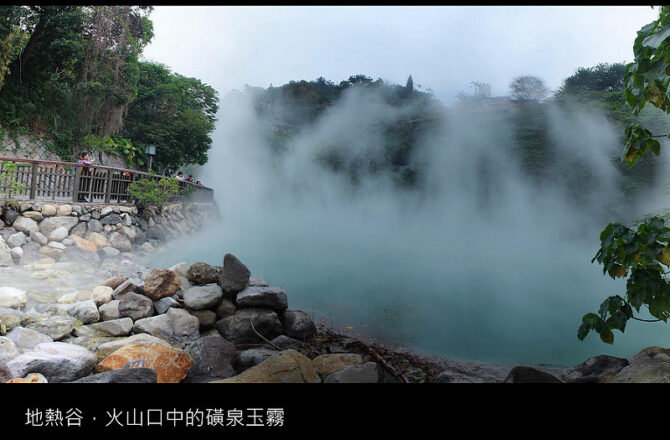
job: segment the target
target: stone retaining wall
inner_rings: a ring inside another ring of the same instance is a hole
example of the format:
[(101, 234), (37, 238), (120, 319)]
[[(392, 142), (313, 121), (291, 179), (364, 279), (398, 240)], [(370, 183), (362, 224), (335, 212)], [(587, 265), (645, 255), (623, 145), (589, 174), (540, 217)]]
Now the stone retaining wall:
[(0, 267), (47, 257), (55, 259), (93, 258), (94, 260), (124, 256), (124, 253), (142, 254), (150, 252), (159, 242), (197, 231), (211, 222), (212, 218), (220, 216), (215, 203), (170, 204), (161, 209), (151, 208), (139, 215), (137, 207), (120, 205), (98, 205), (82, 203), (49, 203), (29, 201), (19, 203), (13, 207), (0, 208)]

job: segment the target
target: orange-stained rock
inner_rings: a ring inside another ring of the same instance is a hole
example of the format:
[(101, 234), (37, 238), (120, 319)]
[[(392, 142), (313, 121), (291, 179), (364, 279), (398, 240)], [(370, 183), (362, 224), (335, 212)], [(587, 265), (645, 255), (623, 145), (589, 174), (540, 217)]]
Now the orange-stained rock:
[(95, 244), (90, 241), (76, 235), (71, 235), (69, 238), (72, 240), (76, 247), (87, 251), (96, 252), (97, 248)]
[(157, 300), (167, 296), (173, 296), (181, 286), (181, 281), (178, 275), (174, 272), (168, 269), (161, 269), (155, 268), (145, 279), (144, 287), (145, 295), (153, 300)]
[(47, 379), (43, 375), (39, 373), (31, 373), (24, 378), (14, 378), (10, 379), (5, 383), (48, 383)]
[(157, 373), (158, 383), (176, 383), (181, 381), (186, 375), (193, 362), (188, 354), (184, 352), (161, 343), (153, 342), (137, 342), (128, 344), (113, 352), (95, 367), (96, 372), (101, 372), (124, 368), (153, 368)]

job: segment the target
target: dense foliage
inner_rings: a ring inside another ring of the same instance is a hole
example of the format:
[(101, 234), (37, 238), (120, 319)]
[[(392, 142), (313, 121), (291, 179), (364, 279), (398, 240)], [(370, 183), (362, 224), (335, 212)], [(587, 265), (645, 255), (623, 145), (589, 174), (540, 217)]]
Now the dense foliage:
[[(666, 322), (670, 314), (670, 284), (666, 277), (665, 266), (670, 266), (670, 229), (665, 224), (665, 219), (654, 216), (641, 220), (636, 231), (618, 223), (610, 223), (600, 235), (601, 246), (593, 260), (603, 265), (603, 272), (615, 278), (628, 276), (625, 296), (610, 296), (602, 303), (598, 312), (585, 314), (577, 334), (580, 340), (584, 339), (591, 330), (596, 331), (604, 342), (613, 344), (615, 329), (623, 332), (629, 319)], [(665, 117), (670, 111), (669, 89), (670, 75), (670, 7), (662, 7), (658, 19), (639, 30), (633, 48), (636, 60), (626, 66), (624, 96), (636, 117), (640, 117), (647, 101), (661, 110)], [(648, 124), (635, 118), (629, 124), (625, 133), (626, 140), (622, 158), (630, 168), (649, 151), (660, 155), (661, 144), (651, 130), (669, 131), (667, 125)], [(654, 319), (644, 319), (634, 316), (633, 308), (639, 313), (644, 307)]]
[(142, 210), (149, 206), (156, 206), (161, 207), (168, 203), (172, 198), (179, 193), (179, 182), (175, 179), (165, 178), (155, 179), (143, 178), (128, 185), (128, 193), (135, 198), (138, 208)]
[[(144, 143), (153, 142), (157, 144), (166, 137), (146, 138), (137, 134), (145, 118), (146, 102), (137, 103), (138, 98), (152, 94), (146, 90), (154, 81), (152, 68), (139, 61), (142, 50), (153, 38), (153, 26), (148, 16), (153, 8), (146, 6), (63, 6), (39, 5), (35, 6), (0, 6), (0, 127), (5, 131), (37, 134), (53, 140), (52, 149), (64, 159), (73, 159), (79, 151), (100, 149), (124, 157), (129, 165), (142, 165), (144, 161)], [(200, 119), (212, 120), (216, 107), (208, 103), (206, 110), (197, 96), (187, 99), (173, 94), (165, 97), (160, 104), (178, 114), (176, 125), (184, 125), (184, 113), (189, 123), (193, 121), (190, 137), (181, 136), (179, 147), (182, 154), (174, 154), (175, 144), (167, 146), (165, 156), (176, 166), (189, 162), (204, 163), (211, 141), (208, 137), (214, 125), (198, 123)], [(208, 101), (216, 100), (216, 91), (195, 79), (167, 73), (169, 80), (196, 84), (197, 93), (206, 94)], [(175, 119), (164, 119), (154, 125), (163, 125), (162, 130), (172, 131)], [(189, 95), (193, 86), (184, 86), (179, 91)], [(131, 124), (136, 130), (123, 130)], [(162, 65), (154, 68), (166, 70)], [(201, 110), (204, 115), (194, 115)]]

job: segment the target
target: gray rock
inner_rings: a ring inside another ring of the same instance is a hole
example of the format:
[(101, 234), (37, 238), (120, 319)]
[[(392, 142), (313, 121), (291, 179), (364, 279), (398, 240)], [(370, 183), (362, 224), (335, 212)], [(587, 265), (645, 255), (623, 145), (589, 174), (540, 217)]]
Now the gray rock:
[(133, 320), (128, 317), (124, 318), (105, 321), (90, 325), (91, 328), (97, 331), (105, 333), (112, 336), (124, 336), (129, 335), (133, 328)]
[(30, 233), (30, 238), (35, 241), (41, 245), (45, 245), (48, 243), (48, 239), (45, 235), (38, 231), (34, 231)]
[(93, 374), (71, 382), (69, 383), (157, 383), (157, 374), (155, 370), (151, 368), (124, 368), (120, 369), (112, 370), (97, 374)]
[(154, 308), (157, 314), (163, 314), (167, 312), (169, 308), (174, 307), (181, 307), (181, 304), (177, 300), (172, 297), (165, 297), (160, 299), (153, 302)]
[(146, 333), (171, 341), (176, 341), (180, 342), (185, 340), (196, 339), (199, 337), (199, 323), (198, 318), (190, 314), (185, 310), (176, 308), (170, 308), (166, 314), (140, 319), (134, 322), (133, 333)]
[(188, 346), (185, 350), (188, 354), (194, 363), (190, 368), (186, 377), (183, 381), (187, 383), (199, 383), (231, 377), (237, 374), (234, 367), (237, 357), (237, 353), (234, 345), (223, 338), (215, 336), (210, 336), (199, 339)]
[(132, 246), (131, 242), (128, 238), (118, 232), (114, 232), (110, 235), (109, 240), (111, 246), (117, 249), (122, 252), (129, 252), (132, 250)]
[(446, 370), (437, 375), (432, 382), (435, 383), (485, 383), (482, 379), (475, 376), (471, 376), (458, 372)]
[(78, 218), (69, 216), (58, 216), (54, 217), (50, 217), (46, 218), (40, 222), (39, 227), (39, 231), (43, 234), (48, 237), (51, 232), (60, 227), (64, 227), (69, 231), (73, 228), (78, 224)]
[(298, 350), (300, 347), (301, 343), (297, 340), (285, 335), (280, 335), (270, 341), (273, 344), (279, 347), (283, 350), (293, 349)]
[(118, 224), (123, 222), (120, 216), (116, 214), (110, 214), (105, 216), (104, 213), (104, 208), (101, 214), (103, 217), (100, 221), (100, 222), (103, 226), (107, 225), (114, 226)]
[(79, 320), (84, 324), (88, 324), (96, 322), (100, 320), (100, 314), (97, 306), (94, 300), (88, 300), (76, 303), (72, 305), (67, 309), (67, 313), (72, 316)]
[(0, 321), (5, 325), (7, 332), (22, 325), (26, 320), (26, 314), (22, 311), (7, 307), (0, 307)]
[(19, 216), (19, 213), (13, 209), (9, 208), (7, 208), (2, 215), (2, 218), (6, 225), (11, 226)]
[(11, 252), (11, 250), (4, 240), (0, 238), (0, 266), (6, 267), (13, 265), (13, 258)]
[(260, 348), (254, 348), (245, 350), (240, 352), (237, 361), (237, 371), (239, 372), (252, 367), (261, 363), (267, 359), (281, 352), (268, 348), (262, 347)]
[(656, 346), (652, 346), (643, 349), (631, 359), (630, 364), (624, 368), (611, 379), (607, 382), (618, 383), (670, 383), (670, 349), (663, 348)]
[(283, 326), (283, 331), (285, 335), (305, 341), (316, 333), (316, 328), (314, 322), (305, 312), (298, 310), (285, 310), (280, 316)]
[(215, 328), (217, 317), (216, 313), (210, 310), (189, 310), (189, 314), (190, 313), (198, 318), (200, 325), (200, 331), (201, 333), (210, 329)]
[(379, 372), (377, 364), (373, 362), (367, 362), (361, 366), (349, 365), (326, 376), (324, 383), (377, 383), (379, 380)]
[(89, 231), (99, 233), (103, 231), (103, 226), (100, 221), (94, 218), (93, 218), (88, 221), (88, 227)]
[(98, 250), (98, 255), (102, 258), (114, 258), (120, 255), (121, 251), (111, 246), (108, 246)]
[[(273, 310), (264, 308), (248, 308), (239, 310), (233, 315), (219, 320), (216, 324), (218, 330), (221, 335), (228, 340), (236, 344), (253, 343), (257, 343), (263, 340), (256, 335), (257, 332), (267, 339), (272, 339), (281, 334), (282, 330), (282, 326), (278, 316)], [(253, 328), (250, 322), (250, 318), (253, 323)]]
[(27, 293), (23, 290), (17, 288), (9, 287), (0, 287), (0, 307), (12, 308), (17, 309), (26, 304), (27, 302)]
[(195, 310), (200, 310), (210, 308), (217, 304), (222, 297), (223, 293), (221, 287), (216, 284), (209, 284), (204, 286), (194, 286), (183, 292), (184, 305), (189, 308)]
[(67, 228), (60, 226), (62, 227), (58, 227), (49, 233), (47, 236), (50, 241), (55, 241), (59, 242), (66, 238), (69, 234), (69, 232)]
[(87, 223), (85, 222), (79, 222), (70, 232), (71, 235), (76, 235), (82, 237), (86, 236), (87, 230)]
[(220, 285), (224, 292), (228, 294), (235, 294), (243, 290), (247, 286), (250, 276), (250, 272), (246, 266), (236, 257), (229, 253), (224, 256), (224, 261), (222, 273), (220, 279)]
[(19, 351), (16, 346), (14, 342), (9, 338), (5, 336), (0, 336), (0, 363), (3, 362), (5, 363), (18, 356), (19, 355)]
[(560, 379), (548, 373), (529, 366), (516, 366), (510, 370), (503, 382), (506, 383), (562, 383)]
[(582, 363), (565, 371), (561, 376), (562, 380), (568, 383), (597, 383), (607, 379), (615, 375), (630, 364), (627, 359), (604, 355), (599, 355), (588, 359)]
[(29, 235), (30, 233), (39, 229), (37, 222), (27, 217), (20, 216), (13, 222), (12, 226), (15, 230), (23, 232)]
[(32, 349), (39, 344), (44, 343), (53, 342), (53, 339), (47, 335), (24, 327), (17, 327), (7, 333), (7, 337), (13, 341), (19, 351), (27, 351)]
[(111, 296), (115, 299), (119, 299), (125, 294), (134, 290), (135, 288), (134, 280), (132, 278), (128, 278), (114, 289)]
[(101, 319), (104, 321), (118, 319), (121, 317), (118, 306), (121, 300), (113, 300), (108, 303), (101, 305), (98, 309), (100, 313)]
[(226, 298), (222, 298), (220, 302), (218, 303), (214, 309), (216, 312), (218, 318), (223, 318), (234, 315), (237, 311), (237, 307), (235, 305), (231, 300)]
[(120, 301), (118, 305), (120, 316), (130, 318), (134, 321), (151, 316), (153, 313), (153, 302), (149, 297), (132, 292), (128, 292), (120, 297)]
[(39, 373), (45, 376), (49, 382), (69, 382), (88, 375), (97, 362), (97, 357), (93, 352), (81, 346), (59, 342), (38, 344), (33, 351), (20, 355), (6, 364), (13, 377), (24, 377), (30, 373)]
[(253, 307), (265, 307), (270, 308), (276, 311), (284, 311), (288, 306), (287, 295), (283, 290), (277, 287), (247, 287), (238, 293), (235, 301), (237, 306), (240, 308)]
[(257, 287), (269, 287), (269, 283), (261, 277), (250, 276), (248, 286)]
[(0, 362), (0, 383), (4, 383), (10, 379), (12, 378), (12, 376), (11, 372), (4, 362)]
[(6, 241), (7, 245), (11, 248), (22, 246), (26, 241), (26, 235), (22, 232), (17, 232), (17, 233), (10, 235)]
[(76, 325), (77, 321), (76, 319), (70, 316), (60, 315), (46, 315), (36, 322), (33, 322), (26, 326), (28, 328), (50, 336), (55, 341), (62, 339), (71, 333)]

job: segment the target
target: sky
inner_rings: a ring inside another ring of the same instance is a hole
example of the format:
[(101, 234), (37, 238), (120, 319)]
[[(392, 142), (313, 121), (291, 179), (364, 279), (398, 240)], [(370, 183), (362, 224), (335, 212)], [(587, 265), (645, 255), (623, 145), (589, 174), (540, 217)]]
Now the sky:
[(441, 101), (448, 105), (462, 92), (472, 93), (471, 82), (489, 83), (494, 96), (507, 95), (510, 83), (516, 76), (533, 75), (544, 80), (549, 89), (555, 90), (580, 67), (590, 67), (602, 63), (629, 62), (633, 60), (632, 47), (637, 30), (657, 17), (658, 11), (647, 6), (548, 7), (544, 6), (435, 6), (276, 6), (157, 6), (150, 17), (154, 25), (155, 38), (144, 50), (144, 59), (164, 64), (184, 76), (195, 77), (217, 89), (222, 98), (232, 89), (242, 89), (245, 84), (262, 87), (278, 86), (293, 80), (313, 80), (321, 76), (338, 83), (358, 73), (403, 85), (411, 74), (415, 87), (430, 88)]

